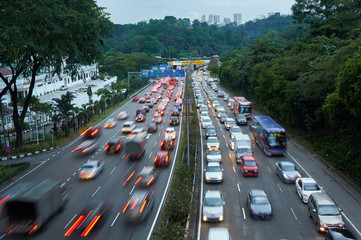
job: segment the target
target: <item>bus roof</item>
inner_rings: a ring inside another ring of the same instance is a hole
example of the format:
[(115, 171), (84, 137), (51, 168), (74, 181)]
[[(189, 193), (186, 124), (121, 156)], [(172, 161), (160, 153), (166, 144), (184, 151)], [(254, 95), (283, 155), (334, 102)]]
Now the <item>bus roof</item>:
[(286, 132), (286, 130), (282, 127), (270, 117), (269, 116), (257, 115), (259, 116), (255, 116), (254, 118), (259, 124), (263, 126), (266, 131), (271, 132)]

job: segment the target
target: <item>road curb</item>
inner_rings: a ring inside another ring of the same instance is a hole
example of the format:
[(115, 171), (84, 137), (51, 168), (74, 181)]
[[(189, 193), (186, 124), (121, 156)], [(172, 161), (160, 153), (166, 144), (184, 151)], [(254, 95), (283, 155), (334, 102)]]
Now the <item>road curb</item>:
[(44, 152), (49, 151), (55, 149), (60, 148), (63, 146), (59, 146), (57, 147), (53, 147), (46, 149), (44, 149), (37, 151), (24, 154), (17, 155), (15, 156), (3, 157), (0, 159), (1, 161), (12, 160), (21, 158), (25, 157), (30, 156)]

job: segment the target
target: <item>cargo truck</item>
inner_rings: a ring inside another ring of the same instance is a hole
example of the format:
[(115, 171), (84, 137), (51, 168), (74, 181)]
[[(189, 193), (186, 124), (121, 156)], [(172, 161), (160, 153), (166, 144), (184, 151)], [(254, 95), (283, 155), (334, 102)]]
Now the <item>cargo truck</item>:
[(127, 159), (132, 160), (136, 160), (141, 159), (145, 152), (145, 138), (146, 134), (144, 133), (140, 133), (142, 134), (135, 134), (127, 138), (125, 145), (126, 157)]
[(70, 188), (67, 183), (60, 181), (56, 181), (49, 179), (46, 180), (29, 182), (21, 187), (15, 186), (16, 191), (10, 190), (7, 199), (2, 203), (3, 205), (1, 213), (1, 228), (8, 234), (15, 234), (28, 235), (33, 234), (46, 224), (49, 219), (57, 213), (61, 211), (69, 199)]

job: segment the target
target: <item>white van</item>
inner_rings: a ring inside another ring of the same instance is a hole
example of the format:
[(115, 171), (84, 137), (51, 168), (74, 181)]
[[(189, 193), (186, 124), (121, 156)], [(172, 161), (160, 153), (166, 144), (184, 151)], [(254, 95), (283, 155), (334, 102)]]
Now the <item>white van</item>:
[(244, 155), (251, 155), (253, 154), (252, 149), (252, 144), (249, 135), (245, 134), (238, 134), (233, 137), (233, 148), (235, 152), (236, 162), (239, 163), (242, 161)]

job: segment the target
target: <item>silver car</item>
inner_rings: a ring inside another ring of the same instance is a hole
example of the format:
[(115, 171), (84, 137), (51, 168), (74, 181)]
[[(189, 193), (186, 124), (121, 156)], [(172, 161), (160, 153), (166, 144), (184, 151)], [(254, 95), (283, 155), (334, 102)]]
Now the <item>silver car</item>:
[(221, 156), (221, 152), (218, 150), (207, 150), (206, 154), (206, 158), (207, 162), (221, 162), (222, 158)]
[(222, 222), (224, 219), (224, 203), (222, 195), (219, 190), (210, 191), (210, 190), (205, 193), (205, 195), (202, 208), (202, 220), (205, 222)]
[(211, 162), (209, 163), (208, 163), (206, 168), (204, 169), (205, 173), (204, 175), (205, 181), (205, 182), (210, 183), (219, 183), (223, 182), (223, 170), (221, 167), (220, 163), (216, 162)]
[(227, 228), (221, 227), (213, 227), (211, 228), (210, 228), (208, 233), (207, 240), (232, 240), (232, 239), (229, 232)]
[(83, 166), (79, 172), (78, 178), (83, 180), (88, 179), (96, 178), (103, 170), (104, 168), (104, 163), (96, 160), (91, 160), (93, 161), (89, 161), (83, 165)]
[(229, 130), (234, 126), (236, 125), (235, 120), (232, 118), (227, 118), (224, 123), (226, 129)]
[(135, 123), (131, 121), (128, 121), (124, 123), (121, 129), (122, 132), (125, 133), (129, 133), (133, 131), (135, 129), (136, 125)]
[(202, 120), (202, 128), (206, 128), (208, 126), (212, 125), (212, 122), (210, 118), (208, 117), (204, 117)]

